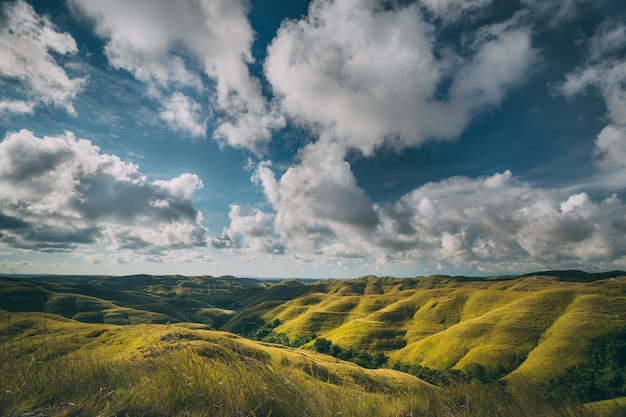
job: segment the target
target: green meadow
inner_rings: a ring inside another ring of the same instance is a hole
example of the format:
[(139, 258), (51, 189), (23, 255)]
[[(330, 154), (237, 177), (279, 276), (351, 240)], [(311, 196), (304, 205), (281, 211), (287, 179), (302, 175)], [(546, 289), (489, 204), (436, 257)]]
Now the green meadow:
[(0, 416), (470, 416), (626, 416), (626, 273), (587, 274), (577, 271), (553, 271), (513, 277), (478, 278), (439, 276), (406, 278), (368, 276), (350, 280), (258, 280), (229, 277), (141, 276), (114, 277), (42, 276), (0, 276)]

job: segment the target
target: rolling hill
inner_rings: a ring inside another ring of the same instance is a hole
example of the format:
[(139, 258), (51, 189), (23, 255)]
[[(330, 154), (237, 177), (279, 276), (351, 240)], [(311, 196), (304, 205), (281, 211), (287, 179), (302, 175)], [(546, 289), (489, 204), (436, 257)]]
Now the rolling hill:
[(432, 386), (408, 374), (388, 369), (368, 370), (315, 352), (255, 342), (229, 333), (155, 324), (121, 325), (83, 323), (53, 315), (38, 313), (9, 313), (3, 312), (0, 320), (0, 416), (26, 412), (27, 416), (144, 415), (157, 416), (186, 415), (236, 416), (253, 415), (333, 415), (351, 409), (350, 415), (369, 415), (382, 407), (406, 407), (394, 399), (394, 395), (411, 392), (415, 395), (434, 390)]
[[(83, 329), (86, 333), (105, 330), (97, 339), (97, 344), (84, 340), (74, 345), (77, 351), (89, 351), (126, 361), (138, 359), (139, 345), (161, 346), (175, 327), (177, 336), (172, 339), (190, 346), (195, 339), (217, 346), (237, 346), (228, 352), (253, 349), (274, 366), (301, 363), (297, 369), (304, 372), (315, 364), (318, 370), (307, 375), (337, 382), (379, 387), (401, 386), (402, 377), (388, 369), (369, 370), (313, 352), (323, 346), (324, 352), (366, 366), (425, 371), (439, 375), (473, 376), (483, 381), (501, 380), (513, 387), (529, 383), (547, 389), (573, 381), (582, 386), (579, 373), (572, 377), (574, 369), (589, 369), (593, 360), (601, 362), (612, 355), (626, 357), (626, 273), (620, 271), (592, 274), (576, 271), (549, 271), (517, 276), (479, 278), (439, 276), (402, 278), (368, 276), (355, 279), (314, 281), (292, 280), (281, 281), (202, 276), (196, 277), (143, 275), (118, 277), (0, 276), (0, 309), (13, 321), (44, 312), (61, 328)], [(595, 391), (586, 390), (580, 398), (597, 400), (625, 395), (625, 381), (603, 382), (591, 371)], [(606, 372), (618, 378), (626, 376), (626, 363), (617, 363)], [(107, 337), (124, 347), (106, 351)], [(139, 335), (149, 329), (151, 343)], [(260, 344), (249, 339), (289, 345)], [(602, 352), (594, 351), (596, 346), (609, 346)], [(233, 332), (247, 337), (233, 337)]]

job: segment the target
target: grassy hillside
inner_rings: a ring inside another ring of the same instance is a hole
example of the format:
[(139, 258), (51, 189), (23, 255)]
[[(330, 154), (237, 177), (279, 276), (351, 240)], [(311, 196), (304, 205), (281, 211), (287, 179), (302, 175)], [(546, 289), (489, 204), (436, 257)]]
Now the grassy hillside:
[[(304, 349), (272, 348), (271, 358), (280, 356), (277, 352), (289, 352), (310, 361), (315, 349), (366, 366), (407, 370), (433, 381), (440, 381), (442, 375), (470, 376), (483, 381), (502, 380), (512, 387), (529, 383), (546, 391), (559, 386), (580, 389), (580, 398), (596, 400), (626, 395), (626, 364), (610, 358), (616, 355), (626, 357), (626, 323), (626, 273), (618, 271), (591, 275), (580, 271), (554, 271), (519, 276), (481, 278), (438, 276), (408, 278), (376, 277), (370, 276), (349, 280), (303, 281), (266, 281), (228, 277), (137, 276), (117, 277), (64, 277), (56, 276), (0, 277), (0, 309), (14, 316), (20, 312), (47, 312), (85, 323), (70, 326), (102, 326), (150, 324), (192, 332), (202, 329), (215, 329)], [(594, 352), (594, 346), (608, 344), (612, 347), (602, 354)], [(238, 337), (238, 347), (254, 342)], [(596, 367), (612, 377), (610, 381), (595, 371)], [(334, 380), (355, 381), (341, 373)], [(227, 333), (209, 333), (228, 339)], [(270, 349), (265, 345), (255, 345), (255, 349)], [(328, 378), (336, 373), (323, 371)], [(589, 370), (583, 376), (577, 369)]]
[[(0, 386), (0, 415), (28, 410), (46, 409), (45, 415), (175, 415), (270, 415), (270, 411), (291, 410), (297, 415), (308, 415), (307, 409), (320, 408), (313, 415), (330, 415), (334, 408), (352, 410), (352, 416), (380, 407), (380, 401), (390, 405), (396, 401), (386, 395), (379, 398), (371, 392), (406, 393), (433, 389), (410, 375), (390, 370), (366, 370), (321, 354), (254, 342), (228, 333), (189, 329), (168, 325), (141, 325), (123, 326), (80, 323), (57, 316), (38, 313), (4, 313), (0, 319)], [(342, 403), (362, 397), (365, 402)]]
[(235, 312), (227, 308), (218, 308), (213, 302), (224, 305), (235, 304), (238, 298), (246, 298), (240, 294), (252, 289), (262, 289), (269, 284), (254, 280), (238, 279), (231, 277), (194, 277), (134, 275), (122, 277), (71, 277), (54, 276), (0, 277), (0, 308), (9, 311), (43, 311), (86, 322), (114, 324), (195, 322), (211, 325), (216, 329), (224, 324)]
[[(401, 280), (387, 280), (377, 290), (377, 295), (366, 295), (366, 289), (372, 287), (372, 277), (354, 280), (326, 282), (326, 292), (315, 292), (277, 305), (265, 304), (244, 309), (236, 316), (239, 320), (260, 317), (265, 323), (277, 319), (281, 322), (273, 331), (283, 333), (292, 339), (298, 337), (309, 339), (322, 337), (345, 349), (374, 353), (381, 350), (390, 360), (425, 366), (439, 370), (464, 369), (469, 365), (479, 364), (489, 373), (499, 377), (519, 375), (540, 382), (583, 360), (591, 339), (626, 325), (626, 277), (615, 277), (589, 282), (571, 282), (541, 275), (501, 280), (461, 280), (442, 276), (420, 279), (403, 288)], [(230, 321), (225, 328), (236, 329), (237, 322)]]
[(44, 313), (4, 313), (0, 317), (0, 415), (59, 416), (253, 416), (489, 416), (617, 416), (619, 411), (614, 403), (604, 403), (593, 409), (576, 406), (559, 401), (548, 401), (529, 385), (510, 394), (498, 385), (485, 385), (477, 381), (439, 388), (431, 386), (407, 374), (387, 369), (368, 370), (315, 352), (256, 342), (224, 332), (190, 329), (172, 325), (145, 324), (125, 326), (83, 323)]

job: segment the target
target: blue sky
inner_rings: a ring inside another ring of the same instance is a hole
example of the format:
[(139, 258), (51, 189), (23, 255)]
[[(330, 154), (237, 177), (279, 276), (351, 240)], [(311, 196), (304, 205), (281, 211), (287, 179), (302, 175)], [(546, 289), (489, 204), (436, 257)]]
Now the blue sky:
[(367, 274), (405, 276), (448, 274), (485, 275), (574, 268), (592, 271), (626, 269), (626, 6), (622, 1), (547, 0), (295, 1), (272, 0), (112, 1), (106, 0), (5, 1), (0, 3), (0, 272), (12, 273), (107, 274), (137, 273), (274, 277), (353, 277)]

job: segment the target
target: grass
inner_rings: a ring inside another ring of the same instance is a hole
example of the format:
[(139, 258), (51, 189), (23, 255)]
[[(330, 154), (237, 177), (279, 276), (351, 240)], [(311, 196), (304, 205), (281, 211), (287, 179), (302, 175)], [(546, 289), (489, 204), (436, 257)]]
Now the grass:
[[(572, 282), (538, 274), (516, 279), (471, 279), (440, 276), (407, 279), (366, 277), (347, 281), (334, 280), (306, 283), (291, 281), (282, 283), (207, 277), (147, 276), (67, 279), (46, 276), (37, 281), (0, 277), (0, 308), (12, 312), (0, 313), (0, 386), (11, 386), (1, 399), (0, 416), (43, 407), (57, 407), (56, 415), (71, 415), (69, 404), (84, 404), (72, 415), (85, 415), (108, 404), (104, 415), (208, 415), (207, 404), (189, 399), (186, 388), (177, 383), (165, 388), (155, 385), (148, 394), (138, 387), (167, 380), (168, 367), (195, 363), (194, 368), (218, 369), (223, 386), (232, 374), (241, 380), (242, 393), (236, 410), (213, 385), (217, 381), (196, 375), (194, 385), (221, 398), (215, 402), (235, 416), (239, 415), (291, 415), (280, 401), (284, 397), (320, 409), (318, 415), (439, 415), (481, 415), (474, 409), (489, 409), (483, 415), (515, 415), (512, 404), (532, 410), (524, 395), (542, 398), (533, 388), (586, 360), (584, 355), (592, 340), (625, 325), (626, 310), (626, 278), (612, 277), (592, 282)], [(496, 384), (462, 383), (437, 389), (427, 388), (413, 377), (385, 369), (366, 370), (314, 352), (258, 343), (211, 329), (232, 330), (247, 323), (269, 323), (278, 318), (274, 331), (291, 339), (325, 338), (344, 349), (373, 353), (381, 351), (393, 361), (411, 365), (421, 365), (442, 371), (482, 368), (492, 378), (504, 377), (508, 390)], [(86, 391), (75, 398), (63, 393), (62, 380), (42, 376), (80, 374), (79, 365), (91, 374), (81, 376)], [(576, 410), (577, 415), (618, 415), (625, 405), (619, 401)], [(562, 403), (538, 400), (546, 415), (566, 415)], [(146, 408), (145, 399), (162, 389), (170, 390), (157, 408)], [(260, 408), (247, 397), (261, 399), (263, 384), (282, 398), (266, 400)], [(94, 391), (89, 379), (117, 388), (109, 396)], [(285, 381), (295, 392), (284, 391), (277, 381)], [(53, 381), (58, 392), (45, 394)], [(62, 319), (51, 311), (83, 322)], [(25, 376), (19, 385), (12, 374)], [(16, 311), (48, 311), (46, 315)], [(30, 387), (17, 395), (19, 386)], [(140, 323), (173, 323), (154, 326)], [(509, 414), (497, 410), (504, 406)]]
[(512, 376), (521, 373), (537, 381), (544, 380), (552, 375), (556, 374), (565, 368), (576, 364), (583, 360), (584, 351), (591, 339), (618, 327), (623, 326), (626, 309), (626, 299), (622, 297), (607, 297), (591, 294), (579, 294), (569, 305), (566, 309), (543, 334), (536, 348), (528, 354), (528, 358)]
[(221, 332), (188, 329), (165, 325), (117, 326), (79, 323), (58, 317), (32, 313), (10, 314), (2, 315), (0, 362), (0, 415), (17, 415), (25, 413), (38, 413), (43, 416), (199, 416), (389, 416), (510, 417), (534, 415), (551, 416), (602, 416), (601, 408), (615, 410), (613, 405), (587, 407), (572, 406), (564, 401), (548, 401), (530, 385), (517, 385), (514, 391), (507, 390), (504, 385), (460, 382), (441, 388), (432, 387), (408, 375), (387, 369), (365, 370), (317, 353), (258, 343)]
[(361, 381), (371, 388), (384, 385), (408, 388), (410, 379), (400, 375), (383, 372), (366, 376), (365, 371), (308, 353), (293, 354), (290, 350), (262, 345), (216, 332), (196, 332), (165, 326), (128, 326), (121, 328), (79, 324), (49, 316), (23, 314), (8, 316), (2, 329), (3, 341), (0, 365), (0, 415), (36, 411), (55, 416), (106, 415), (194, 416), (331, 415), (341, 412), (347, 415), (371, 415), (384, 398), (370, 392), (354, 381)]
[(471, 364), (479, 363), (491, 374), (513, 372), (512, 377), (520, 376), (539, 382), (582, 360), (585, 348), (590, 339), (623, 324), (626, 311), (625, 280), (621, 278), (590, 282), (563, 282), (547, 276), (531, 276), (523, 278), (502, 280), (458, 280), (447, 277), (433, 277), (417, 280), (380, 279), (379, 294), (363, 295), (372, 285), (372, 276), (346, 282), (328, 282), (326, 292), (320, 291), (319, 285), (313, 294), (291, 300), (258, 313), (267, 321), (279, 318), (282, 324), (274, 330), (289, 335), (307, 334), (325, 338), (345, 349), (372, 352), (382, 350), (390, 359), (442, 370), (451, 368), (462, 369)]

